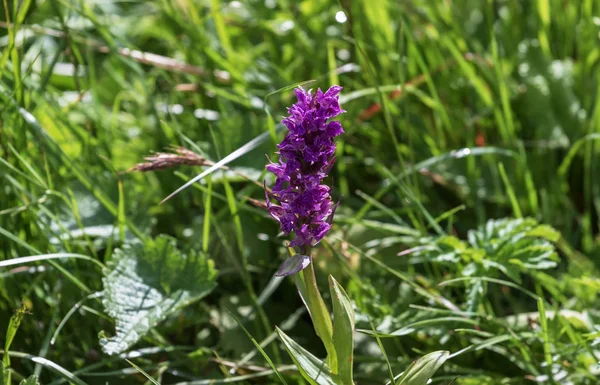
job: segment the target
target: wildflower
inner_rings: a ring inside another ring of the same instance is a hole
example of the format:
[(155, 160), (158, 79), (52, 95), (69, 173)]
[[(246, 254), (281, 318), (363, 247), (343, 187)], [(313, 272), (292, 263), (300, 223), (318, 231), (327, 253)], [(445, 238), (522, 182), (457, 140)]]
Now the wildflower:
[[(322, 183), (332, 168), (335, 161), (336, 144), (333, 139), (344, 132), (339, 121), (328, 121), (344, 112), (339, 106), (338, 95), (342, 87), (334, 85), (324, 93), (319, 89), (314, 94), (299, 87), (295, 91), (298, 102), (288, 109), (289, 116), (285, 117), (282, 121), (290, 131), (278, 146), (280, 157), (278, 164), (271, 162), (266, 168), (276, 176), (276, 181), (270, 193), (265, 189), (267, 206), (272, 217), (279, 221), (282, 232), (287, 235), (294, 231), (295, 237), (289, 245), (305, 250), (319, 243), (330, 229), (335, 209), (330, 196), (330, 187)], [(277, 200), (279, 204), (273, 203), (271, 199)]]

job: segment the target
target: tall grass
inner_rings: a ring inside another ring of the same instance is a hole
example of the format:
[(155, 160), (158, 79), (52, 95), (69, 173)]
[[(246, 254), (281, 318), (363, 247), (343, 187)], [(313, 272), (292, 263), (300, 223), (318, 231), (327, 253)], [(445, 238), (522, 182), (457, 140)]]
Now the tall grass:
[[(600, 137), (600, 4), (591, 0), (567, 2), (551, 0), (369, 1), (112, 1), (3, 1), (0, 36), (0, 336), (22, 302), (27, 310), (8, 352), (13, 383), (37, 373), (41, 383), (113, 384), (155, 381), (161, 384), (302, 381), (275, 338), (275, 324), (310, 351), (325, 355), (299, 300), (293, 282), (272, 277), (287, 254), (275, 224), (252, 199), (263, 199), (265, 154), (273, 153), (282, 131), (278, 121), (292, 101), (291, 87), (305, 81), (304, 88), (342, 84), (344, 136), (340, 138), (333, 177), (335, 198), (343, 195), (335, 226), (316, 256), (318, 279), (325, 286), (325, 273), (336, 273), (355, 302), (358, 328), (354, 369), (357, 384), (383, 384), (422, 354), (441, 349), (452, 351), (451, 358), (436, 375), (435, 383), (478, 384), (597, 384), (600, 273), (598, 141)], [(114, 335), (116, 327), (101, 298), (108, 269), (116, 265), (115, 252), (137, 239), (147, 245), (161, 233), (175, 237), (179, 255), (202, 255), (215, 262), (218, 287), (207, 296), (171, 314), (125, 353), (111, 357), (102, 351), (98, 334)], [(124, 172), (154, 151), (168, 151), (170, 146), (182, 146), (215, 163), (238, 151), (228, 164), (159, 205), (164, 198), (210, 166), (184, 166), (151, 172)], [(503, 218), (533, 218), (526, 225), (491, 221)]]

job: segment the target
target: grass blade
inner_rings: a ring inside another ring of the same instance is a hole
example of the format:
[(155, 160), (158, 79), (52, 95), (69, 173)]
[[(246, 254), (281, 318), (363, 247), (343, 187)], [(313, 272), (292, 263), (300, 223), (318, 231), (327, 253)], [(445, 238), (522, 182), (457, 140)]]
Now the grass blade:
[[(238, 158), (251, 151), (267, 140), (270, 136), (270, 132), (264, 132), (255, 138), (222, 159), (189, 181), (169, 195), (160, 202), (162, 204), (177, 194), (200, 180), (206, 176), (212, 173), (216, 170)], [(284, 126), (280, 124), (276, 126), (276, 130), (281, 130)]]

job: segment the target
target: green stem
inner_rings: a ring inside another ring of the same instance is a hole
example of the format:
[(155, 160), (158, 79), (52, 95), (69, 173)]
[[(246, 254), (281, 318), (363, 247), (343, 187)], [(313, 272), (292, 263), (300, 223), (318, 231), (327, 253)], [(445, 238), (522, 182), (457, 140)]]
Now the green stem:
[[(315, 275), (312, 259), (311, 262), (302, 272), (306, 289), (307, 298), (306, 299), (306, 304), (310, 313), (316, 333), (321, 339), (326, 349), (328, 356), (328, 365), (332, 373), (337, 373), (337, 359), (335, 350), (333, 344), (333, 324), (328, 310), (319, 291)], [(306, 247), (304, 251), (310, 257), (310, 248)]]

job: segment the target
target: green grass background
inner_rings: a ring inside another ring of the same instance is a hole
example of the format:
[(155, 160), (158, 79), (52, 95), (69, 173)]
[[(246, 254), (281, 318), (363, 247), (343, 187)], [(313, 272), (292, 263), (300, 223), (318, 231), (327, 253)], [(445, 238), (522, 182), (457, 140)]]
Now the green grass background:
[[(357, 384), (383, 384), (389, 380), (386, 357), (396, 375), (421, 354), (442, 349), (457, 353), (434, 377), (435, 384), (597, 384), (600, 358), (600, 273), (600, 176), (598, 162), (600, 131), (600, 3), (593, 0), (288, 1), (140, 0), (2, 0), (0, 38), (0, 260), (51, 253), (78, 253), (109, 264), (115, 249), (135, 238), (147, 240), (164, 233), (175, 237), (183, 254), (195, 249), (209, 255), (219, 272), (217, 288), (207, 297), (173, 314), (138, 343), (130, 359), (164, 384), (201, 383), (208, 378), (249, 383), (277, 383), (264, 360), (233, 317), (230, 310), (259, 342), (273, 340), (274, 325), (282, 325), (295, 340), (318, 356), (324, 354), (291, 280), (276, 280), (272, 276), (287, 254), (275, 223), (247, 198), (261, 199), (265, 163), (283, 134), (278, 122), (295, 99), (289, 86), (312, 80), (307, 89), (342, 84), (343, 125), (346, 133), (338, 139), (337, 162), (330, 179), (336, 200), (343, 195), (333, 231), (314, 253), (320, 282), (326, 287), (325, 274), (334, 274), (356, 302), (358, 327), (370, 329), (370, 320), (381, 334), (403, 329), (402, 336), (383, 339), (384, 355), (373, 337), (358, 333), (355, 366)], [(23, 302), (29, 310), (10, 348), (14, 382), (35, 373), (43, 384), (60, 384), (74, 374), (87, 384), (130, 384), (148, 381), (120, 357), (106, 356), (100, 348), (98, 333), (114, 334), (114, 322), (105, 313), (100, 298), (83, 301), (52, 341), (59, 323), (85, 296), (102, 290), (103, 269), (86, 260), (68, 259), (0, 268), (0, 335), (4, 335), (13, 311)], [(463, 252), (446, 264), (436, 253), (398, 253), (406, 249), (438, 246), (441, 239), (464, 240), (492, 219), (525, 217), (561, 233), (553, 242), (559, 261), (555, 267), (521, 266), (515, 274), (511, 255), (495, 260), (494, 248), (515, 238), (486, 237), (477, 251)], [(196, 166), (145, 173), (123, 173), (147, 155), (181, 145), (215, 162), (242, 147), (242, 155), (228, 165), (238, 173), (218, 171), (159, 206), (159, 202), (203, 169)], [(284, 349), (274, 340), (264, 350), (278, 366), (291, 364)], [(38, 355), (65, 368), (67, 376), (29, 357)], [(289, 368), (284, 373), (290, 383), (303, 383), (300, 375)], [(247, 152), (244, 144), (262, 134), (261, 145)], [(488, 259), (474, 277), (467, 266)], [(455, 305), (454, 311), (435, 300), (443, 297)], [(454, 278), (465, 279), (443, 286), (438, 284)]]

